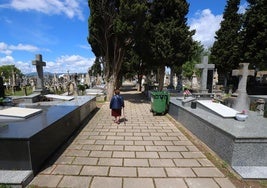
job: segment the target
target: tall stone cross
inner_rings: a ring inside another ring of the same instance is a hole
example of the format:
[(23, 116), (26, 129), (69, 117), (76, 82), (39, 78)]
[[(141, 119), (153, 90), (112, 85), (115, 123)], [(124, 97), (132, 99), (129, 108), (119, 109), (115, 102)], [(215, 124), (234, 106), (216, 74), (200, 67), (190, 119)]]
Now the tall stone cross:
[(46, 62), (43, 62), (42, 57), (41, 53), (36, 55), (36, 60), (33, 60), (31, 64), (36, 66), (37, 74), (37, 83), (35, 91), (40, 92), (42, 93), (44, 90), (44, 83), (43, 70), (43, 66), (46, 66)]
[(241, 111), (244, 110), (248, 110), (249, 108), (249, 99), (248, 99), (246, 87), (247, 83), (247, 77), (250, 76), (254, 76), (255, 72), (254, 70), (250, 70), (248, 69), (249, 63), (239, 63), (240, 69), (234, 70), (232, 70), (232, 76), (238, 76), (240, 77), (238, 85), (238, 89), (237, 89), (236, 93), (238, 93), (238, 96), (236, 101), (235, 102), (233, 107), (237, 110)]
[(202, 92), (207, 90), (207, 82), (208, 74), (208, 70), (212, 70), (216, 67), (215, 66), (214, 64), (208, 64), (208, 56), (203, 56), (202, 61), (202, 63), (201, 64), (197, 64), (196, 63), (195, 68), (202, 69), (201, 78), (201, 90)]

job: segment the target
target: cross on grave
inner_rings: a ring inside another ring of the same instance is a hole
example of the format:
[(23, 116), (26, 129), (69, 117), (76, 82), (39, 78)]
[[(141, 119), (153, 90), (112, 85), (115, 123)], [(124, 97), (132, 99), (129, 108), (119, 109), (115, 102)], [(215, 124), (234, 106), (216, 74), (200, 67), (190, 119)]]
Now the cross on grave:
[(46, 66), (46, 62), (43, 62), (41, 53), (36, 55), (36, 60), (33, 60), (31, 64), (36, 66), (37, 74), (37, 83), (35, 91), (42, 93), (44, 90), (44, 83), (43, 70), (43, 66)]
[(238, 93), (238, 97), (236, 101), (235, 102), (234, 107), (235, 109), (240, 111), (244, 110), (248, 110), (249, 106), (248, 102), (249, 100), (247, 94), (246, 85), (247, 87), (247, 77), (250, 76), (254, 76), (255, 72), (254, 70), (250, 70), (248, 69), (249, 63), (239, 63), (240, 69), (232, 70), (232, 76), (240, 76), (240, 79), (238, 84), (238, 88), (236, 92)]
[(201, 91), (206, 91), (207, 89), (207, 82), (208, 74), (208, 70), (212, 70), (216, 67), (215, 66), (214, 64), (208, 64), (208, 56), (203, 56), (202, 61), (202, 63), (201, 64), (197, 64), (196, 63), (195, 68), (202, 69), (201, 78)]

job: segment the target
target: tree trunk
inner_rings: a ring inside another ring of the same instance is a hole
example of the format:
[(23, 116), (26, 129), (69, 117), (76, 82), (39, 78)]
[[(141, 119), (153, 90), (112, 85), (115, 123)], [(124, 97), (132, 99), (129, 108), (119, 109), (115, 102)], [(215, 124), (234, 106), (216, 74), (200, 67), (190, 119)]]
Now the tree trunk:
[(158, 90), (161, 91), (163, 90), (164, 82), (165, 70), (165, 66), (164, 65), (160, 65), (158, 69), (158, 84), (159, 82)]
[(173, 80), (174, 76), (173, 72), (173, 68), (171, 66), (170, 71), (170, 82), (169, 87), (170, 89), (174, 89), (174, 84)]
[(108, 81), (107, 79), (107, 101), (110, 101), (114, 93), (115, 87), (116, 82), (115, 84), (115, 82), (116, 80), (114, 75), (112, 75)]
[(138, 84), (137, 91), (141, 91), (142, 84), (141, 86), (142, 82), (142, 75), (138, 74), (138, 81), (137, 86)]

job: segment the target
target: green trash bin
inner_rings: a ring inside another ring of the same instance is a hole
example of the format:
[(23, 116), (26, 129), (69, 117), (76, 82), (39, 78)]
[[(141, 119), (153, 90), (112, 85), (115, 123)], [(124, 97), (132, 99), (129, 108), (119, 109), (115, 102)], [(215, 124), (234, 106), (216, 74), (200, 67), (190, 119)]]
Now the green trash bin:
[(154, 115), (157, 114), (166, 114), (168, 112), (170, 96), (169, 92), (165, 91), (154, 91), (156, 92), (151, 92), (151, 113), (152, 111)]

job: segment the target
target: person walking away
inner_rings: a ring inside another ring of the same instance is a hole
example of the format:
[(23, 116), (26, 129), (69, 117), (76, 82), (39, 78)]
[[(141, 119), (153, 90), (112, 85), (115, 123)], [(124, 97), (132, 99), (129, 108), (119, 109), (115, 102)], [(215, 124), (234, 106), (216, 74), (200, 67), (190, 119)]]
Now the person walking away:
[(115, 118), (114, 122), (118, 124), (120, 123), (120, 119), (122, 108), (124, 108), (124, 100), (122, 96), (120, 94), (120, 90), (118, 89), (117, 88), (114, 92), (114, 96), (112, 98), (110, 102), (111, 115), (115, 117)]

